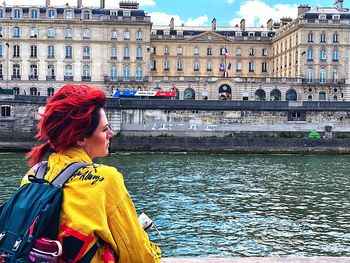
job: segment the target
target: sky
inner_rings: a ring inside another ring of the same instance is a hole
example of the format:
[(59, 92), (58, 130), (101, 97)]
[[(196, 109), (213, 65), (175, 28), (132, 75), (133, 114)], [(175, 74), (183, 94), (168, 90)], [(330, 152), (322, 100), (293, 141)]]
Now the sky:
[[(173, 16), (176, 26), (183, 24), (189, 26), (210, 26), (213, 18), (216, 18), (218, 27), (233, 27), (240, 22), (243, 17), (246, 21), (246, 26), (266, 26), (266, 22), (271, 18), (276, 21), (283, 17), (287, 17), (296, 18), (297, 14), (297, 8), (300, 4), (307, 5), (311, 7), (333, 7), (334, 0), (255, 0), (137, 0), (141, 7), (151, 18), (154, 25), (168, 25)], [(21, 1), (21, 5), (45, 5), (46, 0), (5, 0), (6, 5), (13, 5)], [(77, 0), (51, 0), (51, 5), (58, 6), (62, 6), (66, 3), (72, 6), (76, 6)], [(97, 0), (82, 0), (84, 6), (89, 6), (98, 7), (101, 1)], [(119, 4), (119, 0), (105, 0), (106, 8), (117, 8)], [(347, 1), (348, 0), (344, 0), (344, 7), (348, 8)]]

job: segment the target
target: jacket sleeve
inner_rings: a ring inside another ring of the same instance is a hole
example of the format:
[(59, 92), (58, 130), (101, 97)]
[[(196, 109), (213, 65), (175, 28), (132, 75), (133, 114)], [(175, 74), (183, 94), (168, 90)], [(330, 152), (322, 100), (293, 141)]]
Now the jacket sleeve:
[(112, 205), (107, 211), (107, 217), (108, 223), (114, 242), (110, 242), (113, 249), (117, 254), (119, 261), (117, 262), (132, 262), (139, 263), (143, 262), (147, 263), (160, 262), (161, 252), (159, 248), (149, 240), (147, 233), (143, 229), (140, 223), (133, 203), (130, 196), (125, 187), (121, 174), (118, 173), (121, 179), (117, 183), (117, 189), (113, 189), (123, 193), (122, 194), (118, 202)]

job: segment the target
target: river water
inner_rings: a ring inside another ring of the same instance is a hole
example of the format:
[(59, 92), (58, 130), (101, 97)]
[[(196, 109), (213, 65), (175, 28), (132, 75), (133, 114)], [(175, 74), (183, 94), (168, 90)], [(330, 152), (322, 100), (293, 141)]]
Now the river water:
[[(207, 256), (211, 257), (262, 256), (350, 256), (350, 156), (252, 155), (156, 154), (113, 154), (98, 161), (106, 164), (116, 166), (124, 175), (126, 185), (134, 201), (138, 213), (144, 212), (154, 219), (163, 237), (159, 237), (154, 231), (149, 233), (151, 239), (161, 246), (164, 256)], [(15, 153), (0, 154), (0, 204), (15, 190), (26, 169), (24, 154)]]

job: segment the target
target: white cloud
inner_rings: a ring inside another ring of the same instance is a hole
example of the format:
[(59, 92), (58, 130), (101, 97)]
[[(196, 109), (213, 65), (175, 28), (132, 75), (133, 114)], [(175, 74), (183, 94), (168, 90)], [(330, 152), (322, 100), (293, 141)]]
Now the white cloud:
[(277, 4), (273, 6), (270, 6), (264, 2), (257, 0), (248, 0), (241, 5), (239, 10), (237, 14), (240, 18), (233, 18), (229, 23), (232, 27), (239, 23), (243, 17), (246, 21), (246, 26), (258, 26), (262, 25), (266, 26), (266, 22), (271, 18), (275, 21), (279, 21), (281, 17), (286, 17), (297, 18), (297, 4)]
[(205, 25), (208, 21), (208, 16), (206, 15), (202, 16), (198, 16), (200, 17), (194, 19), (190, 18), (188, 18), (188, 19), (185, 23), (186, 26), (200, 26)]

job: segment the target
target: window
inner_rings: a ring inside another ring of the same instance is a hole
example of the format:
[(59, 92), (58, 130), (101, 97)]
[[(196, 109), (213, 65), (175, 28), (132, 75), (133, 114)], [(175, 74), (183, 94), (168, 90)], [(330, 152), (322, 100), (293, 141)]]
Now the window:
[(0, 78), (2, 81), (3, 77), (3, 66), (4, 65), (0, 64)]
[(13, 48), (13, 58), (19, 58), (20, 56), (20, 46), (18, 45), (14, 45)]
[(31, 45), (30, 48), (30, 58), (37, 58), (37, 46), (35, 45)]
[(3, 37), (3, 29), (0, 25), (0, 38)]
[(249, 72), (254, 72), (254, 67), (255, 69), (254, 63), (255, 62), (249, 62)]
[(33, 8), (30, 12), (30, 15), (32, 19), (37, 19), (38, 17), (38, 10), (34, 9)]
[(55, 54), (54, 50), (54, 46), (53, 45), (49, 45), (47, 49), (47, 54), (48, 52), (47, 57), (50, 58), (54, 58)]
[(242, 70), (242, 63), (241, 62), (237, 62), (236, 65), (236, 72), (241, 72)]
[(30, 95), (33, 96), (37, 96), (38, 95), (37, 88), (35, 87), (31, 87), (30, 90)]
[(169, 47), (165, 47), (164, 50), (164, 55), (169, 55), (170, 54), (170, 50)]
[(1, 117), (10, 117), (11, 115), (11, 106), (1, 106)]
[(130, 17), (131, 16), (131, 12), (129, 11), (123, 11), (123, 16), (126, 17)]
[(169, 71), (169, 61), (168, 60), (164, 60), (163, 65), (163, 70), (165, 71)]
[(137, 47), (136, 50), (136, 59), (138, 60), (142, 60), (143, 59), (142, 48), (143, 47)]
[(141, 66), (137, 66), (136, 69), (136, 81), (141, 81), (143, 78), (142, 68)]
[(123, 36), (124, 40), (130, 40), (130, 32), (128, 31), (124, 31)]
[(177, 61), (176, 64), (177, 71), (182, 71), (183, 69), (183, 62), (181, 61)]
[(141, 41), (143, 39), (143, 35), (141, 30), (138, 30), (136, 33), (136, 40)]
[(124, 60), (129, 60), (130, 58), (130, 48), (128, 47), (124, 47)]
[(89, 77), (90, 75), (90, 66), (88, 65), (84, 65), (83, 68), (83, 72), (82, 76), (85, 77)]
[(124, 66), (123, 69), (123, 80), (126, 81), (130, 80), (130, 70), (129, 66)]
[(19, 95), (20, 93), (20, 89), (18, 87), (14, 87), (13, 90), (13, 94), (15, 95)]
[(115, 47), (111, 47), (111, 59), (113, 60), (117, 59), (117, 48)]
[(199, 49), (200, 48), (196, 47), (194, 49), (194, 55), (199, 55)]
[(338, 43), (339, 41), (339, 36), (337, 32), (333, 34), (333, 38), (331, 39), (333, 39), (333, 43)]
[(20, 28), (16, 26), (16, 27), (13, 28), (13, 38), (20, 38)]
[(199, 71), (199, 61), (195, 61), (194, 64), (194, 71)]
[(322, 32), (320, 35), (320, 42), (325, 43), (326, 41), (326, 36), (325, 32)]
[(66, 27), (64, 31), (65, 33), (65, 39), (72, 39), (73, 35), (73, 31), (71, 27), (67, 27), (67, 29)]
[(183, 50), (182, 47), (178, 47), (177, 50), (177, 55), (182, 55), (183, 54)]
[(65, 76), (72, 77), (73, 75), (73, 69), (72, 65), (66, 65), (65, 68)]
[(53, 27), (49, 27), (47, 31), (47, 38), (51, 38), (49, 39), (55, 38), (55, 29)]
[(112, 80), (116, 81), (117, 79), (117, 66), (113, 65), (111, 67), (111, 80)]
[(338, 62), (339, 60), (339, 50), (333, 50), (332, 54), (332, 58), (333, 62)]
[(66, 46), (65, 51), (66, 51), (65, 54), (66, 52), (65, 58), (68, 59), (72, 59), (72, 46)]
[(339, 79), (339, 69), (336, 69), (336, 68), (332, 70), (332, 78), (333, 82), (337, 82)]
[(38, 31), (37, 27), (31, 27), (30, 30), (30, 38), (37, 38), (38, 36)]
[(3, 17), (4, 12), (3, 9), (0, 9), (0, 18), (4, 18)]
[(90, 39), (90, 29), (88, 28), (84, 28), (82, 31), (83, 39)]
[(326, 20), (326, 14), (319, 14), (319, 20)]
[(212, 48), (207, 48), (207, 55), (212, 55)]
[(268, 49), (264, 48), (262, 50), (262, 56), (267, 56), (267, 50)]
[(36, 64), (32, 64), (30, 65), (29, 80), (37, 80), (38, 78), (38, 66)]
[(241, 48), (237, 48), (236, 51), (236, 56), (241, 56), (241, 52), (242, 54)]
[(112, 30), (111, 35), (111, 39), (113, 40), (117, 40), (117, 31), (116, 30)]
[(49, 19), (55, 18), (55, 10), (51, 9), (50, 8), (47, 12), (47, 18), (51, 18)]
[(21, 18), (21, 10), (19, 9), (14, 9), (13, 12), (13, 18), (16, 19)]
[(65, 14), (65, 18), (69, 19), (73, 19), (74, 18), (74, 14), (72, 10), (66, 10)]
[(307, 61), (313, 61), (313, 49), (308, 49), (307, 52)]
[(90, 47), (88, 46), (84, 46), (83, 49), (83, 59), (90, 59)]
[(254, 50), (255, 49), (251, 48), (249, 50), (249, 56), (254, 56)]
[(150, 63), (150, 68), (152, 71), (156, 70), (156, 61), (155, 60), (151, 60)]
[(54, 80), (55, 76), (55, 69), (54, 65), (50, 64), (47, 66), (47, 74), (48, 80)]
[(213, 62), (209, 61), (207, 63), (207, 71), (212, 71), (212, 63)]
[(83, 10), (83, 19), (85, 20), (89, 20), (90, 18), (90, 11), (85, 10), (84, 12)]
[(313, 70), (311, 69), (307, 69), (306, 75), (306, 79), (307, 83), (312, 83), (313, 81)]
[(47, 89), (47, 96), (51, 97), (52, 96), (54, 95), (54, 88), (50, 87)]
[(13, 68), (13, 74), (12, 79), (15, 80), (20, 79), (20, 65), (18, 64), (13, 64), (12, 70)]
[(325, 83), (326, 81), (326, 70), (324, 69), (320, 69), (319, 77), (320, 81), (320, 83)]
[(262, 62), (262, 72), (265, 73), (267, 72), (267, 63), (266, 62)]
[(324, 91), (320, 91), (319, 94), (319, 101), (326, 101), (326, 92)]
[(313, 33), (309, 32), (311, 33), (308, 33), (308, 39), (307, 37), (308, 41), (309, 42), (313, 42)]
[(1, 44), (0, 45), (0, 58), (4, 57), (3, 56), (3, 48)]
[(326, 60), (326, 50), (325, 49), (321, 49), (320, 52), (320, 62), (325, 62)]

